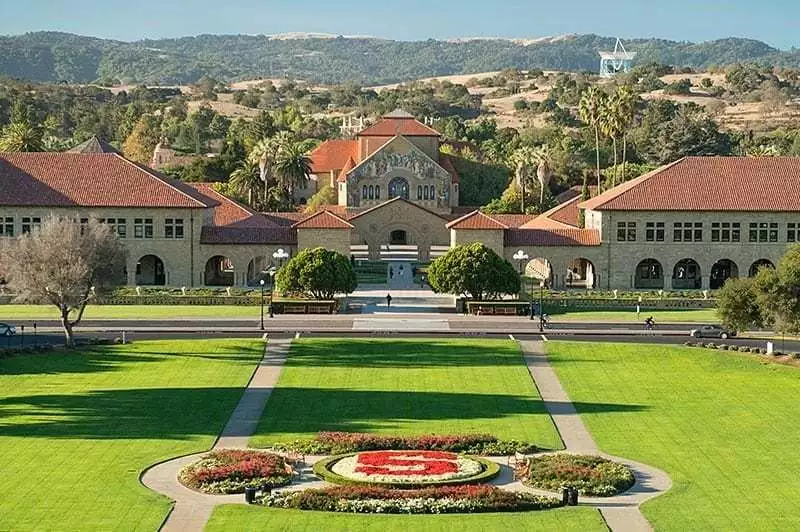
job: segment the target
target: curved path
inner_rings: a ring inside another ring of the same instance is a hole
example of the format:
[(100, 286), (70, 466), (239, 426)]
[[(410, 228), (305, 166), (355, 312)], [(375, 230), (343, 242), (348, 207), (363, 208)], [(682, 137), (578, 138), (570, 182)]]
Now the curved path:
[[(600, 452), (560, 383), (545, 354), (543, 341), (522, 341), (520, 344), (530, 373), (562, 439), (567, 452), (599, 455), (627, 464), (633, 471), (637, 481), (634, 487), (620, 495), (609, 498), (580, 497), (580, 504), (599, 508), (611, 531), (618, 532), (653, 530), (639, 510), (639, 504), (666, 491), (671, 485), (671, 480), (664, 472), (643, 464), (605, 454)], [(160, 529), (166, 531), (187, 531), (202, 530), (209, 519), (215, 506), (221, 504), (245, 504), (243, 495), (208, 495), (189, 489), (178, 482), (178, 474), (183, 467), (206, 453), (202, 452), (159, 463), (144, 471), (140, 479), (145, 486), (174, 500), (175, 505)], [(276, 384), (289, 350), (291, 339), (270, 341), (260, 362), (232, 415), (213, 448), (247, 448), (248, 439), (255, 431), (270, 395)], [(532, 492), (553, 496), (553, 493), (531, 488), (514, 479), (512, 470), (506, 465), (507, 457), (489, 457), (502, 466), (500, 475), (492, 483), (507, 490)], [(328, 484), (314, 477), (311, 467), (322, 456), (306, 456), (299, 478), (282, 490), (293, 490), (322, 487)]]

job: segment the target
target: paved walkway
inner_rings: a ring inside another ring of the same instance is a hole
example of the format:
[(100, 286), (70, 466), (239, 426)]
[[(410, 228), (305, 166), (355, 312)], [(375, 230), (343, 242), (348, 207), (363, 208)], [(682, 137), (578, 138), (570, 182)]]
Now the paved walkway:
[[(221, 504), (244, 504), (243, 495), (210, 495), (191, 490), (178, 482), (178, 474), (184, 466), (196, 460), (206, 452), (203, 452), (175, 459), (155, 465), (144, 472), (141, 478), (143, 484), (153, 490), (169, 497), (176, 503), (162, 526), (161, 531), (199, 531), (204, 528), (215, 506)], [(272, 340), (266, 345), (264, 355), (227, 424), (214, 446), (214, 449), (229, 448), (246, 448), (248, 440), (255, 430), (265, 407), (267, 400), (276, 384), (290, 347), (291, 339), (285, 340)]]
[[(673, 483), (665, 472), (644, 464), (601, 453), (573, 405), (547, 358), (543, 342), (535, 341), (524, 341), (520, 343), (529, 371), (537, 386), (546, 408), (551, 415), (567, 451), (572, 453), (598, 455), (629, 465), (637, 481), (629, 491), (611, 498), (581, 497), (581, 504), (598, 507), (612, 532), (628, 532), (651, 531), (652, 527), (639, 509), (639, 505), (646, 500), (659, 495), (669, 489)], [(511, 484), (505, 489), (514, 489)]]

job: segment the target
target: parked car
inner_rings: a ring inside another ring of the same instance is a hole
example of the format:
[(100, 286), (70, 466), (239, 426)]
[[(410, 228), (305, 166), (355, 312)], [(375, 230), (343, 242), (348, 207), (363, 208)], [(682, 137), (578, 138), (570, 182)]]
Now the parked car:
[(0, 323), (0, 336), (11, 336), (16, 334), (16, 327), (12, 325), (3, 323)]
[(696, 329), (690, 330), (690, 335), (694, 338), (715, 338), (726, 339), (736, 336), (736, 332), (727, 329), (718, 325), (704, 325)]

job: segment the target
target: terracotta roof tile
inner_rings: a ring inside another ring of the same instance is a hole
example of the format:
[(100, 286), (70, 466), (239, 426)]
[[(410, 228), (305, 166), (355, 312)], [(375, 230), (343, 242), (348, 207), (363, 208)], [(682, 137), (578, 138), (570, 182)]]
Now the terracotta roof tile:
[(510, 228), (516, 228), (520, 227), (536, 218), (536, 215), (530, 214), (486, 214), (491, 218)]
[(230, 244), (259, 245), (279, 244), (286, 245), (297, 245), (297, 233), (295, 229), (284, 227), (238, 227), (232, 226), (216, 227), (206, 226), (201, 229), (201, 244), (213, 245)]
[(74, 207), (149, 207), (206, 208), (218, 204), (180, 181), (166, 177), (151, 169), (127, 160), (118, 154), (110, 153), (4, 153), (0, 154), (0, 205), (9, 206)]
[(440, 137), (440, 133), (418, 121), (413, 118), (401, 117), (396, 118), (392, 117), (385, 117), (374, 125), (369, 127), (358, 133), (359, 137), (367, 136), (392, 137), (399, 135), (406, 136), (415, 136)]
[(583, 208), (600, 210), (697, 211), (749, 211), (800, 212), (800, 157), (687, 157), (623, 184), (581, 204)]
[(479, 211), (472, 212), (445, 225), (448, 229), (475, 230), (503, 230), (508, 229), (507, 225)]
[(339, 170), (344, 167), (349, 158), (357, 158), (358, 142), (355, 140), (339, 139), (325, 141), (310, 153), (312, 173), (321, 173)]
[(251, 209), (216, 191), (211, 183), (191, 183), (190, 186), (202, 194), (219, 203), (219, 204), (214, 210), (213, 226), (254, 227), (279, 227), (279, 225), (269, 220), (263, 215)]
[(511, 229), (505, 232), (505, 245), (510, 247), (521, 246), (562, 247), (587, 246), (597, 246), (601, 245), (599, 232), (594, 229), (521, 229)]
[(342, 168), (337, 179), (337, 183), (345, 183), (347, 180), (347, 174), (356, 166), (356, 162), (354, 161), (353, 157), (348, 157), (348, 158), (345, 164)]
[(454, 165), (450, 156), (446, 154), (440, 153), (439, 156), (439, 163), (452, 177), (452, 183), (460, 183), (460, 177), (457, 170)]
[(403, 202), (429, 214), (431, 214), (444, 220), (446, 220), (445, 216), (441, 214), (425, 208), (419, 205), (398, 196), (384, 202), (376, 206), (355, 213), (349, 216), (347, 220), (353, 220), (367, 214), (385, 207), (395, 202)]
[(292, 227), (296, 229), (352, 229), (354, 226), (342, 218), (334, 214), (327, 210), (323, 210), (316, 213), (305, 219), (294, 224)]

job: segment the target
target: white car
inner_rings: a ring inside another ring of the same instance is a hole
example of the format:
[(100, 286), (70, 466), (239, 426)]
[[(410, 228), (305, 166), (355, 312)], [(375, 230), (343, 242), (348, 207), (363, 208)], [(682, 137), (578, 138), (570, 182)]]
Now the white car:
[(16, 333), (16, 327), (12, 325), (3, 323), (0, 323), (0, 336), (6, 336), (6, 337), (15, 335)]

